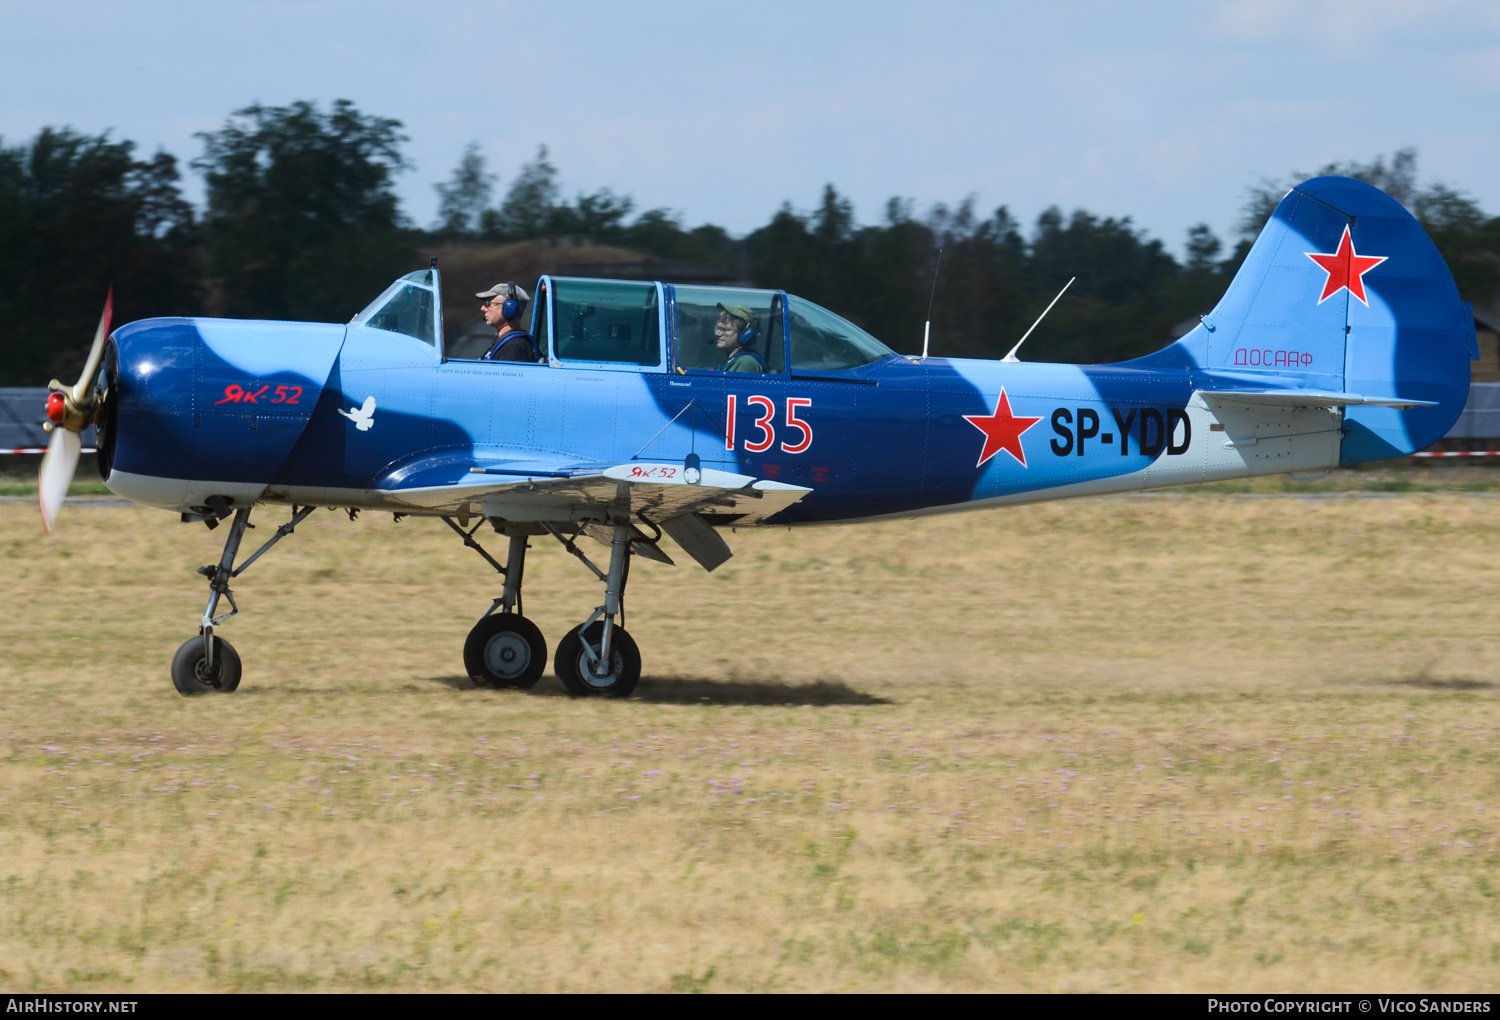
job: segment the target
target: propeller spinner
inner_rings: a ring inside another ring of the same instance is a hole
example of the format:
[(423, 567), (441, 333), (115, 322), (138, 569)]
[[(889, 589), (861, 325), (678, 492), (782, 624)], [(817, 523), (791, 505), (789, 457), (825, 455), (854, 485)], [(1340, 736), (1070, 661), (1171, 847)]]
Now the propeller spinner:
[(113, 293), (110, 287), (97, 331), (82, 374), (75, 385), (67, 387), (55, 379), (50, 384), (46, 407), (47, 421), (43, 426), (51, 435), (47, 451), (42, 460), (38, 477), (39, 503), (44, 528), (50, 532), (65, 499), (80, 457), (82, 431), (95, 422), (99, 408), (95, 393), (95, 383), (101, 366), (105, 343), (109, 335), (112, 316)]

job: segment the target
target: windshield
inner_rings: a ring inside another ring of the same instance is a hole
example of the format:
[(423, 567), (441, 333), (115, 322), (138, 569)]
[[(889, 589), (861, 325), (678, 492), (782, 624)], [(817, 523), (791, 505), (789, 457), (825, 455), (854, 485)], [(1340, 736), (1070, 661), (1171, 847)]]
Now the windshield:
[(812, 302), (789, 295), (791, 362), (793, 370), (838, 370), (858, 367), (892, 356), (895, 352), (854, 324)]
[(431, 270), (421, 270), (407, 275), (392, 285), (373, 302), (355, 316), (353, 322), (362, 323), (370, 327), (409, 336), (431, 345), (437, 345), (436, 306), (435, 293), (431, 286), (433, 274)]

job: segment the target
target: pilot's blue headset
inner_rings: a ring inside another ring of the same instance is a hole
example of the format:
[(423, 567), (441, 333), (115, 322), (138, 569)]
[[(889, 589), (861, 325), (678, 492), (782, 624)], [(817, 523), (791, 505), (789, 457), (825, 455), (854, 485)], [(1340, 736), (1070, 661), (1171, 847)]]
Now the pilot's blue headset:
[(513, 319), (518, 315), (520, 308), (516, 295), (515, 283), (508, 281), (506, 285), (507, 291), (507, 296), (501, 307), (502, 317), (507, 320)]

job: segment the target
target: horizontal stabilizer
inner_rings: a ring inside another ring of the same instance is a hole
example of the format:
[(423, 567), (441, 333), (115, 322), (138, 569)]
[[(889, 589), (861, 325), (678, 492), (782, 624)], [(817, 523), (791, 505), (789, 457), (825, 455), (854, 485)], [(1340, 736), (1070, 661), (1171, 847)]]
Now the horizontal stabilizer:
[(1402, 408), (1437, 406), (1437, 401), (1389, 397), (1371, 397), (1353, 393), (1303, 389), (1263, 389), (1259, 390), (1222, 390), (1198, 391), (1205, 401), (1232, 401), (1236, 403), (1285, 407), (1330, 407), (1352, 405), (1365, 405), (1381, 407)]

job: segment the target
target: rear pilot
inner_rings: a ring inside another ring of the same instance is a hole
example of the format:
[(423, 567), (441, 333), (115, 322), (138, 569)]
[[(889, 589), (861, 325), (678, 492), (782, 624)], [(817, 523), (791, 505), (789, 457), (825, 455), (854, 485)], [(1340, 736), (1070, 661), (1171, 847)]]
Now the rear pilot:
[(746, 305), (727, 306), (721, 303), (717, 305), (720, 313), (715, 327), (713, 345), (727, 357), (720, 371), (727, 372), (764, 373), (769, 371), (769, 367), (763, 358), (752, 349), (758, 338), (755, 313)]

